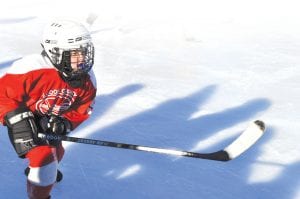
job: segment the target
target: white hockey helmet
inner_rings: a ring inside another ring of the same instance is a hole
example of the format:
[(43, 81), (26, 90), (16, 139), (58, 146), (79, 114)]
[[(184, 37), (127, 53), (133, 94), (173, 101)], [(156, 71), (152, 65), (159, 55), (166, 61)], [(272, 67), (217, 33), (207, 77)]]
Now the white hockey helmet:
[[(51, 23), (45, 27), (42, 40), (42, 46), (44, 50), (44, 54), (46, 54), (52, 63), (65, 78), (69, 79), (80, 78), (81, 74), (86, 74), (92, 67), (94, 63), (94, 49), (90, 33), (81, 23), (75, 21), (62, 19), (64, 20), (57, 20)], [(78, 64), (78, 70), (74, 71), (71, 66), (70, 58), (72, 51), (79, 51), (85, 56), (82, 62)]]

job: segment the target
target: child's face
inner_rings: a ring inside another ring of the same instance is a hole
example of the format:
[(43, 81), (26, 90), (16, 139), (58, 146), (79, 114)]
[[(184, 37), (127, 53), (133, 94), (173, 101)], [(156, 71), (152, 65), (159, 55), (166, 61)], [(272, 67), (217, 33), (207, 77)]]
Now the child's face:
[(80, 64), (84, 64), (84, 58), (85, 56), (83, 52), (78, 50), (75, 50), (71, 51), (71, 66), (73, 70), (73, 71), (77, 71), (81, 68), (79, 68)]

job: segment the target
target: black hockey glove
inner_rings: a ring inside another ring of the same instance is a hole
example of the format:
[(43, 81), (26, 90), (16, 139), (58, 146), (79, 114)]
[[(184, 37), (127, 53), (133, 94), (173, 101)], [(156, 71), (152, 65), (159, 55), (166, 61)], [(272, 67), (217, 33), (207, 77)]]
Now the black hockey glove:
[[(45, 116), (40, 119), (40, 126), (42, 129), (44, 133), (52, 134), (65, 135), (69, 133), (71, 128), (71, 125), (69, 121), (68, 120), (61, 117), (52, 115), (53, 116)], [(59, 141), (49, 141), (49, 144), (55, 146), (56, 146), (61, 142)]]
[(4, 118), (8, 129), (8, 132), (10, 140), (16, 152), (20, 158), (24, 158), (27, 152), (38, 144), (39, 141), (38, 136), (38, 132), (37, 127), (35, 122), (35, 118), (32, 112), (27, 109), (22, 107), (8, 113), (7, 114)]

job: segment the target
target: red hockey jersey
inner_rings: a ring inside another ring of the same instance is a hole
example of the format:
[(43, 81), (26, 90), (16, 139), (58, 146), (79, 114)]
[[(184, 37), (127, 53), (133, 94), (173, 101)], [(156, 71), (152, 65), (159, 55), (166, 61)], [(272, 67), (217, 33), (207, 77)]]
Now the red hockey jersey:
[(9, 112), (14, 110), (20, 106), (27, 106), (33, 113), (41, 115), (48, 115), (52, 114), (61, 116), (69, 120), (72, 125), (72, 130), (89, 117), (91, 112), (94, 99), (96, 95), (96, 86), (90, 73), (91, 78), (86, 82), (83, 88), (74, 88), (72, 87), (62, 80), (57, 71), (47, 58), (40, 55), (30, 55), (15, 62), (5, 75), (0, 78), (0, 121), (3, 125), (5, 115)]

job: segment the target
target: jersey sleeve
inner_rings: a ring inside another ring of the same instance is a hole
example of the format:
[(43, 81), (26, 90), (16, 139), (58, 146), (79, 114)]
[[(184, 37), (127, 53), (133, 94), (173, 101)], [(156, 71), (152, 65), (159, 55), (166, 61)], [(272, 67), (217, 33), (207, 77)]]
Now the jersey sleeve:
[(0, 78), (0, 120), (1, 124), (4, 124), (4, 118), (7, 113), (13, 110), (14, 110), (20, 106), (22, 106), (28, 95), (26, 94), (28, 93), (30, 89), (30, 85), (32, 85), (32, 78), (30, 75), (26, 74), (5, 74), (4, 76)]
[(87, 119), (88, 119), (92, 112), (94, 102), (96, 94), (96, 89), (94, 88), (90, 88), (84, 96), (76, 100), (76, 101), (68, 111), (63, 114), (63, 118), (64, 117), (70, 121), (72, 125), (72, 130), (73, 130), (81, 124), (81, 123)]

